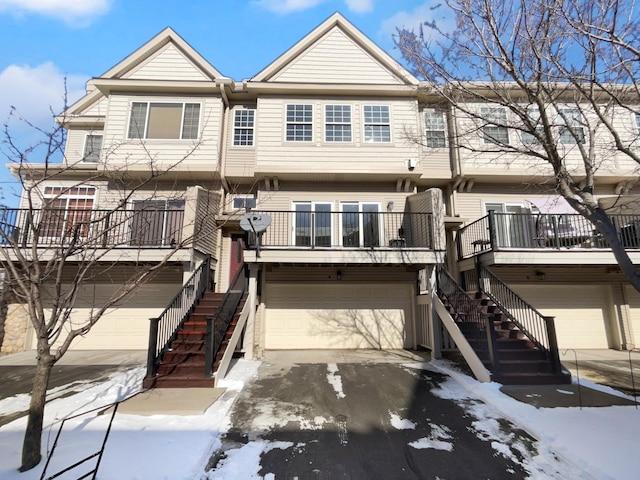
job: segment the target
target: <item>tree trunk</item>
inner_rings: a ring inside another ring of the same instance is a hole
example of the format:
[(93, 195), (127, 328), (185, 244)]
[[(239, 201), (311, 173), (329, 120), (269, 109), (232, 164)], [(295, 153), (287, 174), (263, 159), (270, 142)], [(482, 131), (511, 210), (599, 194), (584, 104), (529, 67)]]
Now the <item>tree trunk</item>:
[(616, 260), (622, 272), (637, 291), (640, 292), (640, 275), (636, 267), (631, 260), (622, 243), (617, 230), (610, 217), (602, 209), (598, 208), (587, 218), (595, 225), (597, 229), (603, 236), (609, 245)]
[(38, 354), (29, 410), (28, 419), (23, 442), (22, 455), (22, 464), (19, 470), (22, 472), (29, 470), (38, 465), (42, 458), (41, 451), (41, 441), (47, 389), (52, 368), (54, 364), (54, 357), (48, 353), (48, 345), (44, 349), (47, 353), (40, 353), (42, 350), (38, 347)]

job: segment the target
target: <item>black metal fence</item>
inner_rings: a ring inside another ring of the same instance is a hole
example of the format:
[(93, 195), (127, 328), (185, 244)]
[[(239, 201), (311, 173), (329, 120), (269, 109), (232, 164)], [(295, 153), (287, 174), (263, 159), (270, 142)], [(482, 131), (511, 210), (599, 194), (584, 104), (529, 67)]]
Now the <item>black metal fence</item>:
[(477, 304), (446, 270), (444, 266), (438, 265), (437, 270), (437, 282), (438, 296), (448, 308), (454, 310), (450, 313), (458, 322), (460, 328), (476, 353), (481, 360), (490, 364), (490, 369), (495, 372), (498, 366), (496, 335), (492, 322), (488, 315), (480, 310)]
[(216, 311), (212, 317), (207, 318), (205, 354), (205, 377), (210, 377), (213, 373), (213, 368), (216, 357), (220, 351), (226, 334), (243, 297), (247, 291), (248, 283), (248, 268), (246, 264), (242, 264), (236, 274)]
[[(461, 260), (486, 251), (506, 248), (529, 249), (598, 248), (609, 248), (608, 244), (589, 220), (578, 214), (547, 214), (491, 212), (487, 215), (463, 227), (458, 233), (458, 256)], [(640, 248), (640, 215), (620, 215), (610, 215), (624, 248)]]
[(465, 284), (468, 290), (473, 290), (484, 293), (500, 310), (510, 320), (514, 323), (517, 327), (540, 351), (551, 363), (553, 374), (561, 371), (554, 317), (543, 315), (522, 298), (485, 266), (478, 264), (476, 270), (465, 271)]
[(181, 242), (184, 219), (184, 210), (139, 209), (123, 210), (61, 209), (6, 209), (0, 209), (0, 244), (22, 247), (35, 245), (45, 247), (66, 245), (72, 242), (99, 247), (174, 247)]
[(150, 319), (150, 328), (146, 378), (151, 378), (155, 375), (163, 353), (175, 337), (177, 331), (193, 311), (197, 302), (204, 294), (210, 286), (210, 258), (208, 255), (194, 272), (175, 297), (158, 317)]
[[(339, 212), (329, 211), (254, 211), (255, 215), (268, 214), (272, 219), (271, 224), (262, 236), (261, 247), (352, 248), (408, 248), (435, 249), (433, 215), (429, 213), (393, 213), (346, 211)], [(255, 236), (250, 236), (250, 246), (255, 244)]]

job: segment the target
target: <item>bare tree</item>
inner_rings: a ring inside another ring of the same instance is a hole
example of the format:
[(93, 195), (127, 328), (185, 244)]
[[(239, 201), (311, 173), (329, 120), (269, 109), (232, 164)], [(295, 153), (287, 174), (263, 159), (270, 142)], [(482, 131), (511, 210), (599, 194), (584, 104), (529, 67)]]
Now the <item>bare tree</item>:
[(621, 242), (611, 217), (598, 203), (594, 193), (598, 173), (607, 171), (616, 160), (622, 159), (630, 166), (625, 174), (631, 181), (620, 186), (619, 193), (625, 193), (634, 185), (640, 163), (640, 146), (636, 124), (640, 99), (640, 29), (634, 0), (518, 0), (511, 2), (496, 0), (445, 0), (446, 7), (454, 20), (451, 29), (427, 18), (419, 32), (400, 28), (393, 40), (415, 75), (424, 80), (424, 94), (442, 98), (455, 119), (457, 131), (452, 139), (456, 148), (473, 157), (490, 156), (496, 161), (525, 161), (533, 169), (546, 169), (556, 191), (580, 214), (589, 219), (610, 246), (621, 269), (635, 288), (640, 291), (640, 276)]
[[(168, 174), (200, 147), (197, 141), (185, 149), (184, 155), (170, 166), (159, 169), (151, 152), (143, 148), (145, 168), (131, 169), (131, 159), (113, 163), (119, 167), (106, 168), (110, 161), (103, 161), (104, 168), (86, 169), (63, 159), (65, 131), (63, 118), (50, 132), (34, 126), (42, 135), (43, 143), (24, 149), (20, 149), (6, 124), (3, 133), (4, 154), (11, 163), (10, 167), (22, 186), (21, 209), (0, 209), (0, 265), (6, 272), (6, 290), (15, 302), (24, 305), (36, 339), (37, 361), (22, 452), (21, 471), (29, 470), (41, 461), (41, 440), (47, 389), (52, 368), (66, 353), (74, 341), (88, 333), (109, 311), (130, 299), (140, 287), (162, 270), (179, 251), (197, 242), (201, 231), (210, 234), (215, 225), (216, 201), (202, 208), (192, 205), (192, 221), (185, 218), (186, 208), (160, 208), (152, 199), (162, 199), (168, 204), (184, 201), (184, 193), (176, 194), (167, 200), (167, 192), (174, 191)], [(87, 299), (85, 286), (116, 271), (122, 259), (133, 265), (111, 295), (97, 300)], [(68, 202), (69, 194), (87, 193), (96, 185), (108, 186), (113, 201), (96, 209), (92, 201), (76, 200)], [(160, 246), (153, 260), (144, 260), (142, 250)], [(81, 301), (90, 304), (87, 315), (78, 315), (77, 308)], [(145, 198), (132, 209), (126, 206), (135, 198)], [(111, 145), (104, 155), (117, 154), (118, 146)], [(164, 226), (161, 233), (156, 228), (160, 216)], [(28, 162), (31, 155), (38, 155), (38, 163)]]

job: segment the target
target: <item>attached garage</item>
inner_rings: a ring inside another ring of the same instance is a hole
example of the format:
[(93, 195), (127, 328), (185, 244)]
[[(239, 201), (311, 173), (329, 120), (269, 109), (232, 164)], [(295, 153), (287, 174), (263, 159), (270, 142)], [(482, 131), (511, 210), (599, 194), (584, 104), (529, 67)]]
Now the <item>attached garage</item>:
[(609, 348), (610, 324), (608, 311), (609, 299), (609, 287), (605, 285), (563, 285), (512, 285), (513, 289), (544, 315), (554, 316), (559, 348)]
[(274, 283), (266, 285), (263, 294), (266, 309), (265, 324), (265, 349), (399, 349), (411, 346), (411, 309), (412, 285), (406, 283), (370, 284), (334, 282), (330, 283)]
[(634, 344), (636, 348), (640, 347), (640, 294), (631, 285), (625, 285), (625, 296), (629, 305), (631, 329), (633, 336), (631, 340)]

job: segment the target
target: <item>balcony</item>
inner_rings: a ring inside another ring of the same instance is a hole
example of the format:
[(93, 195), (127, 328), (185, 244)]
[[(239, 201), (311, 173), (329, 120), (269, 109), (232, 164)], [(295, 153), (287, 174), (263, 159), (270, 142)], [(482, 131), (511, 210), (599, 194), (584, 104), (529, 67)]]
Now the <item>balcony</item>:
[(145, 257), (154, 258), (167, 253), (141, 255), (141, 251), (168, 249), (179, 247), (183, 237), (185, 209), (171, 209), (163, 210), (150, 208), (126, 210), (58, 209), (0, 209), (0, 246), (7, 248), (22, 249), (27, 252), (35, 249), (48, 251), (50, 255), (55, 255), (54, 250), (61, 247), (72, 247), (78, 252), (94, 249), (120, 251), (120, 257), (123, 251), (129, 251), (129, 255), (138, 259)]
[[(487, 215), (463, 227), (458, 233), (458, 259), (462, 261), (481, 254), (493, 255), (488, 263), (531, 263), (544, 262), (554, 264), (581, 263), (604, 264), (612, 264), (616, 263), (607, 243), (587, 219), (578, 214), (559, 214), (503, 213), (491, 212)], [(629, 250), (639, 250), (636, 254), (640, 260), (640, 215), (610, 215), (623, 244)]]
[(427, 264), (436, 262), (437, 247), (442, 244), (435, 234), (443, 230), (435, 228), (433, 215), (429, 213), (403, 213), (312, 211), (251, 211), (255, 215), (269, 215), (272, 220), (271, 225), (260, 236), (260, 242), (255, 234), (250, 232), (248, 250), (244, 258), (249, 261), (293, 263), (336, 263), (340, 264), (363, 263), (382, 263), (386, 264), (407, 263)]

